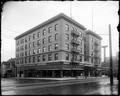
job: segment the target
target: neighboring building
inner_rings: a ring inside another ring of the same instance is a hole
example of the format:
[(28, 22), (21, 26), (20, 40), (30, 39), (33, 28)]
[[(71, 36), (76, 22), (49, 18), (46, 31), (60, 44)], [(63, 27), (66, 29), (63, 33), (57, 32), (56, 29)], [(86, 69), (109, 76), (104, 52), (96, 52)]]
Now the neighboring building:
[[(61, 14), (58, 15), (35, 27), (20, 35), (15, 38), (16, 42), (16, 60), (17, 72), (17, 76), (24, 77), (56, 77), (71, 76), (75, 76), (79, 75), (84, 72), (84, 63), (85, 65), (84, 58), (84, 36), (86, 36), (90, 33), (85, 33), (86, 28), (80, 24), (76, 22), (76, 21), (61, 13)], [(92, 62), (90, 58), (88, 62)], [(93, 35), (96, 38), (99, 36)]]
[(101, 40), (102, 38), (97, 34), (90, 30), (86, 30), (85, 32), (84, 45), (84, 62), (86, 63), (83, 65), (88, 67), (87, 71), (88, 70), (89, 73), (90, 71), (89, 75), (96, 75), (92, 73), (96, 73), (93, 71), (99, 70), (101, 66)]
[(16, 70), (15, 63), (15, 59), (12, 58), (8, 60), (9, 61), (3, 62), (1, 64), (1, 77), (15, 77)]
[(1, 65), (1, 77), (5, 77), (7, 71), (6, 70), (7, 62), (2, 62)]

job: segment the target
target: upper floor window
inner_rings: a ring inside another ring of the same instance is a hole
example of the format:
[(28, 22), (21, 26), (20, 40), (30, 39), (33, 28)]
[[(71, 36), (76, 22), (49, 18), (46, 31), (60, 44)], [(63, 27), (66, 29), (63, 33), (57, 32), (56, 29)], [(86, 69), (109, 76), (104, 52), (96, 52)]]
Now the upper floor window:
[(46, 33), (46, 30), (44, 28), (43, 30), (43, 35), (47, 34)]
[(72, 27), (72, 30), (74, 30), (74, 27)]
[(69, 60), (69, 54), (67, 52), (65, 58), (67, 60)]
[(43, 44), (44, 44), (46, 39), (44, 37), (43, 40)]
[(25, 56), (27, 56), (27, 51), (25, 51)]
[(52, 59), (52, 54), (48, 54), (48, 61), (51, 61)]
[(21, 44), (25, 43), (24, 42), (24, 39), (21, 39)]
[(25, 42), (27, 42), (27, 38), (25, 38)]
[(17, 45), (19, 45), (19, 41), (17, 41)]
[(58, 29), (58, 24), (56, 24), (55, 27), (55, 31), (59, 30)]
[(31, 43), (29, 43), (29, 48), (31, 48)]
[(27, 58), (25, 56), (25, 63), (27, 63)]
[(55, 41), (58, 40), (58, 33), (56, 33), (55, 36)]
[(47, 51), (46, 50), (46, 47), (43, 47), (43, 52)]
[(41, 48), (38, 48), (38, 53), (41, 53)]
[(52, 45), (49, 45), (48, 47), (48, 51), (52, 51)]
[(93, 39), (92, 37), (92, 41), (93, 43)]
[(80, 53), (82, 53), (82, 48), (80, 48)]
[(58, 43), (56, 43), (55, 46), (55, 50), (59, 49), (58, 48)]
[(34, 50), (33, 48), (33, 54), (37, 53), (36, 52), (35, 48)]
[(68, 31), (69, 31), (69, 25), (67, 24), (65, 24), (65, 30)]
[(82, 62), (82, 56), (80, 56), (80, 62)]
[(30, 49), (29, 51), (29, 55), (32, 55), (32, 51)]
[(39, 47), (40, 43), (40, 40), (37, 40), (37, 44)]
[(69, 40), (69, 34), (65, 34), (65, 39), (68, 40)]
[(38, 62), (42, 61), (40, 59), (40, 55), (38, 55), (37, 58), (37, 62)]
[(35, 57), (33, 57), (33, 62), (35, 62)]
[(46, 55), (43, 55), (42, 57), (42, 61), (45, 61), (46, 59)]
[(35, 34), (33, 34), (33, 41), (35, 38)]
[(51, 43), (52, 41), (52, 36), (49, 36), (48, 38), (48, 42)]
[(40, 36), (40, 32), (38, 32), (38, 39)]
[(29, 63), (31, 63), (31, 57), (29, 57)]
[(52, 31), (52, 27), (49, 27), (48, 29), (48, 33), (51, 33)]
[(58, 53), (55, 53), (54, 56), (55, 60), (58, 60)]
[(33, 47), (35, 47), (35, 42), (33, 42)]
[(31, 36), (29, 36), (29, 42), (31, 40)]
[(66, 43), (65, 45), (65, 49), (68, 50), (69, 50), (69, 44)]

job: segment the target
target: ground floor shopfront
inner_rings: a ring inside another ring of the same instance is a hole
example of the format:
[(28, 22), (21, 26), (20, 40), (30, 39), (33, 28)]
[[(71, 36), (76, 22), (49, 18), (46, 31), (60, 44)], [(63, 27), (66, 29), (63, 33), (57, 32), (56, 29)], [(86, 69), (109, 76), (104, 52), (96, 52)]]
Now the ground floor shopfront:
[(57, 64), (55, 64), (51, 63), (53, 64), (40, 65), (24, 66), (17, 67), (17, 72), (16, 76), (19, 77), (36, 77), (40, 78), (45, 77), (43, 78), (47, 77), (45, 78), (51, 78), (51, 77), (53, 78), (62, 77), (60, 78), (65, 77), (70, 77), (85, 76), (97, 76), (99, 72), (97, 71), (95, 67), (92, 67), (80, 65), (73, 65), (61, 63)]

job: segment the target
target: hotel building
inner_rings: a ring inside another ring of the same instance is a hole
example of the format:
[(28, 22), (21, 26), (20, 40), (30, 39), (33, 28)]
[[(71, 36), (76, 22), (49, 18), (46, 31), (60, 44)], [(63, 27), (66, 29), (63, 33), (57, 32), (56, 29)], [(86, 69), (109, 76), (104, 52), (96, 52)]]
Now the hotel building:
[[(87, 32), (85, 27), (69, 17), (62, 13), (52, 18), (33, 28), (27, 31), (20, 35), (15, 38), (16, 42), (16, 60), (17, 72), (17, 76), (22, 77), (62, 77), (67, 76), (65, 77), (72, 76), (77, 76), (83, 74), (84, 74), (84, 66), (89, 64), (93, 67), (96, 65), (100, 65), (100, 59), (97, 60), (99, 61), (94, 61), (96, 60), (92, 54), (91, 52), (96, 55), (93, 51), (96, 48), (93, 42), (92, 43), (91, 38), (94, 38), (95, 41), (98, 41), (99, 45), (100, 45), (101, 39), (99, 36), (88, 30), (87, 29)], [(100, 56), (101, 51), (99, 51), (99, 55), (97, 56), (101, 57)], [(93, 48), (94, 46), (93, 50), (90, 46), (94, 45)], [(87, 54), (85, 50), (89, 50)], [(98, 48), (97, 50), (100, 50), (100, 47)], [(84, 62), (84, 61), (88, 61), (89, 62)]]

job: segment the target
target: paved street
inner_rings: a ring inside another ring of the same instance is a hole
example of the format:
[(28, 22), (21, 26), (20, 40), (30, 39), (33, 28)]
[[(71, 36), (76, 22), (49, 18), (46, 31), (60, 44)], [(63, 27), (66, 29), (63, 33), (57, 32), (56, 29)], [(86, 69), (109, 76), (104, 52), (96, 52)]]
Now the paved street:
[(82, 94), (86, 95), (91, 94), (99, 94), (103, 95), (116, 94), (117, 96), (118, 92), (117, 93), (118, 88), (117, 85), (118, 83), (116, 79), (114, 81), (114, 85), (112, 89), (112, 91), (111, 91), (109, 83), (109, 79), (107, 78), (100, 78), (99, 77), (95, 78), (81, 79), (77, 78), (79, 79), (63, 80), (60, 81), (56, 80), (51, 80), (31, 79), (33, 80), (29, 79), (24, 79), (20, 80), (10, 79), (8, 80), (2, 79), (2, 95), (29, 95), (34, 94), (38, 95), (45, 94), (64, 94), (62, 95), (69, 94), (71, 95), (76, 94)]

